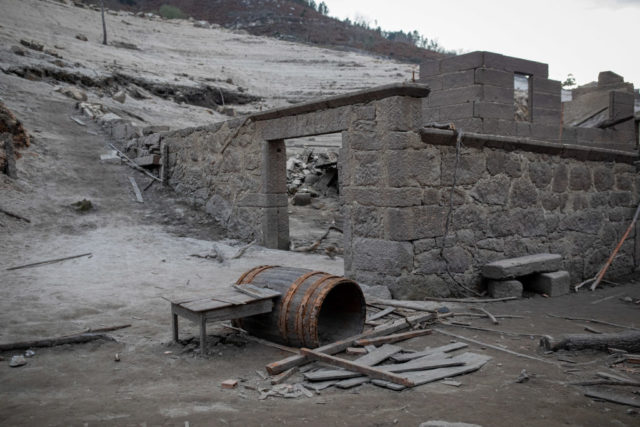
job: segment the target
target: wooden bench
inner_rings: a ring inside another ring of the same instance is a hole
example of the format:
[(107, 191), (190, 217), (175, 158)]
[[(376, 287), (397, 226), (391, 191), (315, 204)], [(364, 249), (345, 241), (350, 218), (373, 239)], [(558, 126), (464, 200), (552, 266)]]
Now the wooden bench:
[(273, 308), (273, 299), (280, 296), (279, 292), (264, 288), (258, 288), (254, 286), (244, 284), (241, 288), (236, 286), (216, 292), (215, 296), (204, 298), (172, 300), (171, 305), (173, 340), (178, 343), (179, 337), (178, 315), (200, 325), (200, 347), (201, 355), (206, 355), (206, 321), (218, 321), (236, 319), (271, 312)]

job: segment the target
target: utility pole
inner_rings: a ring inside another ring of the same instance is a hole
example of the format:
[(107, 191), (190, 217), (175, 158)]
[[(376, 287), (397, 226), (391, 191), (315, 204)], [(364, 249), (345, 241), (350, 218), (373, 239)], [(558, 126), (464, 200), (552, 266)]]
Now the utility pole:
[(103, 44), (106, 45), (107, 45), (107, 35), (105, 18), (104, 11), (104, 0), (101, 0), (101, 12), (102, 16), (103, 36)]

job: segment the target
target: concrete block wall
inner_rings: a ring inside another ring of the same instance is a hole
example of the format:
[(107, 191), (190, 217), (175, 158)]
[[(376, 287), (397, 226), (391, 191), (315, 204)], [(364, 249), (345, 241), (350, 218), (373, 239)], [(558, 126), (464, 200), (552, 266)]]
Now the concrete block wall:
[[(430, 86), (432, 93), (423, 102), (423, 122), (454, 123), (456, 127), (464, 131), (509, 136), (517, 136), (555, 141), (560, 140), (561, 130), (561, 82), (548, 79), (548, 68), (547, 64), (486, 52), (473, 52), (468, 54), (446, 58), (441, 60), (429, 60), (422, 63), (420, 71), (420, 81)], [(529, 105), (531, 110), (529, 121), (515, 121), (514, 86), (514, 77), (516, 73), (528, 75), (530, 80)]]

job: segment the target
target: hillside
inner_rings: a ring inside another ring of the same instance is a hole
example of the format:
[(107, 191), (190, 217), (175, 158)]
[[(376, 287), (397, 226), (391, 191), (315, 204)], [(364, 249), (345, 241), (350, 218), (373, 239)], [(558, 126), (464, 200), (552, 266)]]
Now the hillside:
[[(112, 9), (122, 9), (130, 11), (156, 12), (164, 5), (171, 5), (177, 7), (187, 15), (197, 20), (205, 20), (227, 28), (242, 29), (254, 35), (267, 36), (343, 49), (353, 49), (399, 60), (417, 63), (424, 59), (442, 57), (441, 53), (420, 48), (410, 43), (390, 40), (384, 37), (380, 31), (366, 28), (323, 15), (305, 4), (288, 0), (112, 0), (106, 0), (105, 5)], [(99, 0), (84, 0), (88, 3), (99, 4)]]

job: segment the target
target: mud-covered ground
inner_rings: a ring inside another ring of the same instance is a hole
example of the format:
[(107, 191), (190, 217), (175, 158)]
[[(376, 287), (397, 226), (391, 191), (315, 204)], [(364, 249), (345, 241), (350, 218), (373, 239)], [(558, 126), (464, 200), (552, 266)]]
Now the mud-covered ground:
[[(640, 381), (637, 365), (619, 364), (608, 366), (612, 360), (607, 353), (586, 352), (545, 354), (538, 348), (538, 337), (508, 335), (447, 326), (443, 330), (548, 361), (526, 359), (472, 343), (469, 350), (493, 357), (479, 372), (457, 378), (463, 385), (455, 387), (438, 382), (397, 393), (368, 384), (349, 390), (327, 389), (308, 398), (287, 399), (272, 397), (260, 401), (257, 388), (269, 386), (258, 373), (266, 364), (288, 356), (285, 351), (252, 342), (219, 325), (209, 327), (210, 354), (198, 357), (193, 345), (171, 344), (169, 303), (163, 298), (206, 295), (233, 282), (245, 271), (257, 265), (274, 264), (296, 266), (342, 274), (342, 258), (250, 247), (239, 259), (231, 259), (245, 243), (226, 239), (224, 230), (204, 214), (183, 203), (176, 194), (155, 184), (143, 192), (145, 203), (137, 203), (128, 177), (134, 177), (143, 189), (150, 179), (126, 166), (101, 163), (98, 157), (108, 151), (108, 140), (92, 122), (83, 127), (69, 118), (75, 114), (74, 101), (52, 90), (53, 84), (1, 73), (0, 96), (33, 136), (33, 143), (18, 162), (18, 181), (0, 174), (0, 207), (30, 218), (31, 224), (0, 213), (0, 343), (59, 336), (97, 328), (131, 323), (131, 327), (108, 333), (116, 340), (38, 349), (25, 366), (9, 368), (9, 359), (21, 351), (0, 352), (0, 425), (76, 426), (205, 425), (317, 425), (416, 426), (427, 420), (476, 423), (484, 426), (615, 425), (638, 426), (640, 417), (627, 406), (593, 401), (569, 383), (594, 378), (595, 372), (608, 372)], [(538, 297), (484, 306), (495, 314), (515, 314), (524, 318), (503, 319), (495, 326), (486, 319), (458, 318), (474, 326), (524, 334), (553, 335), (583, 332), (588, 323), (554, 318), (548, 314), (598, 319), (640, 328), (640, 306), (621, 300), (625, 297), (640, 298), (640, 287), (632, 279), (622, 284), (551, 299)], [(20, 25), (29, 36), (48, 31), (60, 38), (70, 31), (69, 9), (52, 2), (6, 2), (9, 12), (0, 15), (0, 36), (16, 45)], [(312, 242), (335, 218), (318, 200), (308, 207), (291, 207), (294, 241), (306, 230)], [(446, 344), (453, 338), (436, 332), (401, 344), (412, 350)], [(84, 253), (92, 256), (37, 267), (6, 271), (8, 267)], [(156, 101), (160, 113), (179, 122), (180, 114), (171, 101)], [(94, 208), (81, 214), (69, 205), (85, 198), (91, 201)], [(188, 321), (181, 321), (181, 337), (187, 340), (198, 332)], [(617, 393), (638, 400), (635, 387), (609, 387)], [(163, 27), (183, 29), (177, 24), (157, 23), (149, 31), (163, 38)], [(222, 389), (220, 383), (230, 378), (241, 382), (235, 390)], [(131, 112), (158, 118), (153, 106)], [(602, 332), (619, 331), (617, 327), (589, 324)], [(470, 307), (448, 304), (455, 312), (471, 312)], [(530, 377), (526, 383), (515, 382), (524, 368)], [(211, 114), (195, 109), (194, 122)], [(2, 57), (6, 62), (12, 55), (3, 44)], [(22, 17), (23, 3), (33, 7)], [(185, 53), (175, 48), (176, 59)]]

